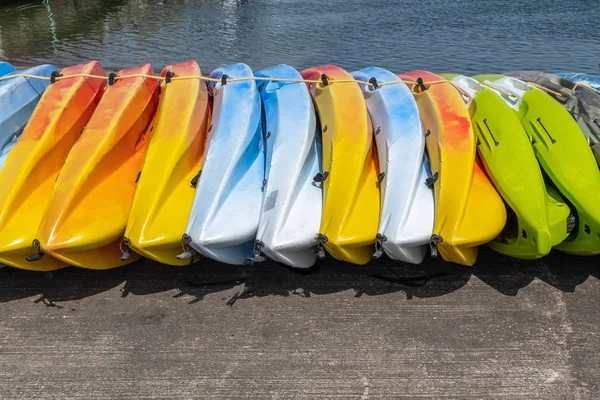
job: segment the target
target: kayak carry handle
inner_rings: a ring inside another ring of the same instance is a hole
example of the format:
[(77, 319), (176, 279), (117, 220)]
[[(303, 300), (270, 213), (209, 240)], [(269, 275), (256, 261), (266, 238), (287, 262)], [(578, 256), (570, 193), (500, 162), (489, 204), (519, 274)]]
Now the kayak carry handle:
[(53, 71), (51, 75), (50, 76), (50, 84), (54, 84), (56, 82), (56, 78), (61, 77), (62, 77), (62, 73), (61, 75), (58, 71)]
[(380, 87), (376, 78), (375, 77), (371, 77), (368, 82), (372, 85), (374, 89), (378, 89)]

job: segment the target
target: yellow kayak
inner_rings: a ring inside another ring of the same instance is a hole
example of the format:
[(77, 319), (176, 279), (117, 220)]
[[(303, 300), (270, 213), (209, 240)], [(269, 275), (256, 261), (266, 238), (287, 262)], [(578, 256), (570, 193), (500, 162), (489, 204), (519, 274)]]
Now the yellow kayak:
[(380, 203), (380, 194), (378, 186), (378, 165), (372, 137), (372, 127), (367, 111), (364, 99), (358, 84), (350, 83), (335, 83), (336, 80), (353, 80), (352, 76), (340, 67), (326, 65), (305, 70), (301, 72), (304, 79), (323, 81), (307, 85), (317, 108), (322, 130), (323, 172), (317, 179), (323, 186), (323, 210), (320, 233), (320, 238), (328, 252), (337, 259), (357, 264), (365, 264), (372, 258), (379, 223)]
[[(60, 80), (48, 86), (19, 139), (10, 153), (0, 175), (0, 263), (20, 268), (41, 271), (50, 271), (66, 266), (65, 262), (59, 260), (48, 255), (34, 257), (35, 262), (30, 262), (26, 259), (35, 251), (33, 244), (56, 179), (72, 147), (77, 140), (98, 104), (106, 84), (105, 80), (79, 77)], [(61, 71), (63, 76), (82, 74), (104, 75), (104, 71), (98, 62), (93, 61), (83, 65), (67, 67)]]
[[(413, 71), (399, 76), (412, 88), (427, 135), (426, 145), (430, 159), (433, 178), (429, 183), (434, 189), (436, 215), (431, 245), (438, 250), (444, 260), (469, 266), (475, 263), (477, 255), (477, 247), (494, 239), (502, 230), (506, 221), (506, 210), (501, 198), (488, 178), (480, 162), (476, 156), (476, 139), (472, 129), (468, 110), (461, 96), (450, 83), (428, 84), (445, 80), (441, 76), (425, 71)], [(423, 86), (412, 83), (420, 78), (424, 81)]]
[[(179, 260), (176, 256), (182, 252), (182, 241), (195, 194), (195, 187), (191, 182), (199, 172), (201, 167), (209, 117), (209, 101), (206, 85), (197, 79), (175, 80), (163, 86), (159, 105), (156, 115), (155, 125), (142, 169), (125, 233), (125, 244), (141, 255), (159, 262), (172, 265), (188, 265), (190, 260)], [(161, 77), (171, 72), (175, 77), (196, 76), (201, 75), (200, 67), (194, 60), (169, 66), (162, 71)]]
[[(80, 140), (74, 145), (56, 182), (37, 237), (41, 245), (41, 252), (51, 255), (71, 265), (93, 269), (105, 269), (119, 266), (136, 260), (139, 256), (133, 254), (126, 260), (122, 260), (121, 244), (134, 195), (136, 178), (141, 168), (145, 154), (147, 139), (146, 131), (156, 110), (158, 98), (157, 80), (140, 77), (132, 77), (118, 80), (106, 90), (101, 101), (89, 122)], [(139, 67), (120, 71), (118, 75), (154, 75), (150, 63)]]

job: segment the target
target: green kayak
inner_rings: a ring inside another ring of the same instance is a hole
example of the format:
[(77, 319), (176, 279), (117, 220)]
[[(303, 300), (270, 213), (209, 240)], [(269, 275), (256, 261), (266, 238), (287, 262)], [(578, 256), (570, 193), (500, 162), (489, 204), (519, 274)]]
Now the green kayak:
[(504, 229), (496, 239), (488, 244), (491, 248), (500, 253), (521, 259), (536, 259), (547, 255), (553, 247), (567, 238), (567, 223), (570, 213), (569, 207), (564, 202), (558, 201), (548, 193), (542, 172), (526, 133), (516, 113), (493, 91), (479, 84), (477, 80), (464, 76), (457, 76), (451, 81), (470, 95), (470, 99), (467, 103), (472, 124), (477, 140), (477, 149), (487, 172), (491, 180), (506, 203), (508, 219)]
[(580, 85), (556, 75), (539, 71), (515, 71), (505, 74), (527, 82), (532, 82), (545, 88), (549, 89), (548, 94), (561, 104), (572, 116), (577, 122), (582, 131), (588, 139), (588, 143), (592, 148), (597, 162), (600, 164), (600, 93), (599, 93), (588, 87)]
[(567, 253), (579, 255), (589, 255), (600, 254), (600, 208), (598, 204), (600, 197), (600, 171), (586, 139), (577, 123), (565, 109), (546, 93), (512, 77), (503, 77), (490, 82), (486, 82), (501, 90), (499, 93), (508, 105), (515, 109), (532, 145), (535, 155), (543, 170), (570, 206), (572, 214), (576, 216), (574, 228), (566, 240), (554, 247), (559, 250)]

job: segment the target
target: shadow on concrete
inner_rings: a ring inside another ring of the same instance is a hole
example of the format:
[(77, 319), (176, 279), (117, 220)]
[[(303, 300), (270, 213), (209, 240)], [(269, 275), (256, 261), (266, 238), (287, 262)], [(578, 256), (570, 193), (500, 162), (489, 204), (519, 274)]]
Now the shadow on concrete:
[(209, 260), (203, 260), (187, 267), (174, 267), (143, 260), (124, 267), (106, 271), (97, 271), (69, 268), (48, 274), (5, 268), (0, 269), (0, 303), (33, 296), (40, 296), (36, 301), (51, 306), (56, 302), (79, 299), (98, 294), (120, 286), (120, 297), (126, 297), (130, 294), (141, 295), (176, 290), (175, 298), (185, 295), (193, 296), (192, 304), (202, 300), (206, 295), (236, 288), (235, 294), (226, 301), (232, 306), (236, 301), (255, 296), (303, 296), (322, 295), (352, 290), (355, 296), (375, 296), (398, 292), (404, 292), (408, 299), (415, 297), (421, 298), (442, 296), (460, 289), (474, 276), (504, 295), (513, 296), (537, 278), (563, 292), (572, 292), (590, 276), (600, 277), (600, 268), (597, 257), (575, 257), (556, 252), (541, 260), (524, 261), (502, 256), (482, 247), (476, 267), (467, 267), (446, 263), (439, 259), (428, 259), (420, 266), (399, 263), (386, 259), (377, 260), (366, 266), (356, 266), (329, 259), (307, 272), (295, 271), (272, 262), (246, 267), (225, 265)]

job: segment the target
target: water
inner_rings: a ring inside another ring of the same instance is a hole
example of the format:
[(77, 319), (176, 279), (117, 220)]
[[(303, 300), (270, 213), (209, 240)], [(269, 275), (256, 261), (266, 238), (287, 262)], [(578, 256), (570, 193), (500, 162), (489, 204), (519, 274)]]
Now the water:
[(118, 69), (149, 62), (158, 70), (169, 64), (190, 59), (196, 59), (206, 73), (219, 66), (240, 61), (247, 62), (254, 70), (280, 63), (287, 63), (299, 69), (325, 63), (337, 64), (349, 70), (375, 65), (399, 72), (418, 68), (441, 72), (482, 73), (520, 69), (567, 70), (597, 73), (600, 50), (597, 0), (377, 0), (300, 0), (161, 0), (50, 0), (46, 2), (20, 3), (0, 8), (0, 58), (18, 65), (28, 65), (49, 62), (61, 67), (97, 58), (106, 69)]

